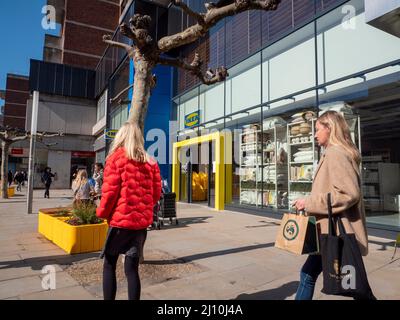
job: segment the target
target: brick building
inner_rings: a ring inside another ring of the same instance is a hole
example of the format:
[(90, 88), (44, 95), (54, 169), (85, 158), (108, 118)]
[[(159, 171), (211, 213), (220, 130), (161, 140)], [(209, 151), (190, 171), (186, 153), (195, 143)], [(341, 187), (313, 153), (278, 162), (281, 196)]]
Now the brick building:
[(46, 35), (45, 40), (43, 56), (43, 61), (53, 62), (91, 69), (95, 69), (106, 47), (102, 40), (102, 36), (107, 33), (113, 34), (117, 26), (120, 13), (120, 0), (88, 0), (84, 1), (76, 0), (48, 0), (47, 4), (55, 7), (56, 11), (56, 22), (61, 25), (60, 36)]
[(25, 128), (26, 106), (26, 102), (29, 97), (29, 78), (21, 75), (8, 74), (6, 82), (4, 113), (3, 125), (8, 126), (15, 127), (23, 129)]
[[(90, 69), (95, 69), (106, 47), (102, 41), (102, 36), (108, 33), (113, 34), (118, 25), (120, 12), (120, 0), (88, 0), (84, 1), (76, 0), (48, 0), (47, 4), (55, 7), (56, 11), (56, 22), (61, 25), (60, 36), (46, 35), (43, 50), (43, 61), (52, 62)], [(5, 103), (3, 116), (4, 118), (3, 124), (24, 129), (25, 127), (26, 109), (26, 102), (29, 98), (29, 78), (21, 75), (8, 75), (5, 96)]]

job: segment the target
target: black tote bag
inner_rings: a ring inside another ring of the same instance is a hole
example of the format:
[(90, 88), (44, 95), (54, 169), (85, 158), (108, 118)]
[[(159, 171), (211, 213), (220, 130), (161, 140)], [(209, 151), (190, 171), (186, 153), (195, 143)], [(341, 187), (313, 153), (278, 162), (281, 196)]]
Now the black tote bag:
[[(369, 285), (365, 268), (360, 250), (356, 239), (355, 234), (347, 234), (340, 216), (335, 219), (333, 218), (331, 200), (331, 194), (328, 194), (328, 209), (329, 229), (328, 234), (322, 234), (320, 240), (320, 247), (322, 259), (323, 277), (323, 287), (322, 292), (329, 295), (336, 295), (352, 297), (355, 299), (367, 299), (376, 300)], [(338, 224), (340, 235), (336, 235), (336, 225)]]

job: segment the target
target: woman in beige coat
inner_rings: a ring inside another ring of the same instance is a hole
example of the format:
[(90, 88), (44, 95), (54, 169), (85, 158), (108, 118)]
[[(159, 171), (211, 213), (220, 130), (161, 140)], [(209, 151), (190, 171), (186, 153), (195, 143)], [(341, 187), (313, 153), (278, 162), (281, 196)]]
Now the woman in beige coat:
[[(318, 118), (316, 125), (316, 139), (319, 145), (325, 149), (315, 172), (312, 190), (310, 196), (295, 201), (294, 205), (298, 211), (303, 210), (308, 214), (317, 217), (320, 233), (328, 234), (328, 215), (327, 194), (331, 193), (332, 208), (333, 214), (340, 214), (347, 233), (355, 234), (362, 255), (368, 255), (368, 242), (360, 179), (360, 168), (361, 156), (356, 146), (352, 141), (349, 128), (343, 116), (335, 111), (328, 111)], [(296, 296), (296, 300), (309, 300), (313, 297), (316, 280), (322, 271), (322, 260), (320, 255), (310, 255), (301, 271), (299, 287)]]

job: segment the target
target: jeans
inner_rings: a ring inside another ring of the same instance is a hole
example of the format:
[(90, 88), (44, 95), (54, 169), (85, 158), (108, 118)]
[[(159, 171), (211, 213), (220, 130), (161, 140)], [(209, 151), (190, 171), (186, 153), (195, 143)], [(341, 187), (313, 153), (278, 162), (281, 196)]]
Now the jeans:
[(312, 300), (314, 294), (315, 284), (319, 276), (322, 272), (322, 259), (320, 255), (309, 255), (306, 261), (301, 270), (300, 277), (300, 283), (296, 295), (295, 300)]

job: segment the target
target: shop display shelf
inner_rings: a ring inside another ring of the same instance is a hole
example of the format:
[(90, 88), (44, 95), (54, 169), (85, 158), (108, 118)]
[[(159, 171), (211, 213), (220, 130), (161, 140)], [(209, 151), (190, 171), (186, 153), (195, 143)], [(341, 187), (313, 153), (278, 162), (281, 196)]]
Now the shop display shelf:
[(297, 146), (311, 144), (312, 146), (313, 142), (312, 141), (308, 141), (308, 142), (291, 143), (290, 145), (293, 146)]
[(315, 163), (313, 161), (309, 161), (297, 162), (292, 162), (294, 161), (290, 162), (290, 164), (299, 164), (297, 165), (306, 164), (310, 164)]

